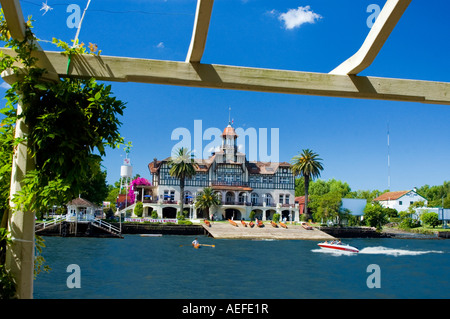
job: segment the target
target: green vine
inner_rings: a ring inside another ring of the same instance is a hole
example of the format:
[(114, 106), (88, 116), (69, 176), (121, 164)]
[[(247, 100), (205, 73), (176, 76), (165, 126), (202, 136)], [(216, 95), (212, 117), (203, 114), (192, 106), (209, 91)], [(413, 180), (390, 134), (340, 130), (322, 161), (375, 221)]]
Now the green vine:
[[(8, 213), (12, 158), (14, 149), (22, 140), (14, 138), (15, 122), (21, 117), (30, 130), (25, 138), (32, 158), (35, 164), (35, 169), (26, 173), (21, 191), (12, 199), (16, 206), (24, 211), (44, 212), (53, 205), (61, 206), (80, 194), (87, 181), (98, 172), (106, 147), (118, 147), (124, 142), (119, 133), (120, 123), (118, 116), (123, 114), (126, 104), (112, 96), (111, 86), (99, 83), (94, 79), (62, 78), (58, 81), (46, 80), (47, 71), (37, 66), (37, 59), (30, 54), (36, 49), (37, 40), (32, 31), (31, 18), (26, 22), (25, 37), (21, 42), (11, 37), (3, 14), (0, 10), (0, 40), (15, 53), (8, 55), (0, 51), (0, 72), (11, 69), (18, 78), (5, 93), (6, 105), (0, 112), (3, 116), (0, 125), (0, 216)], [(88, 54), (82, 43), (72, 47), (61, 40), (53, 39), (53, 43), (69, 58), (77, 54)], [(89, 44), (90, 54), (100, 54), (95, 44)], [(37, 258), (38, 269), (46, 270), (42, 258)], [(43, 244), (40, 238), (36, 242), (39, 257)], [(22, 113), (17, 116), (17, 103), (22, 102)]]

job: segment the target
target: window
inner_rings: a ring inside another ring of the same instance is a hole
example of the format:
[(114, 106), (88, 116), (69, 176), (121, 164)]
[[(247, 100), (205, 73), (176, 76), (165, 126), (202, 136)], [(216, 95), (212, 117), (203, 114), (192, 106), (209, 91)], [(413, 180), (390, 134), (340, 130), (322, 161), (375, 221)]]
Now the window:
[(279, 203), (282, 204), (283, 204), (283, 198), (284, 200), (283, 196), (284, 198), (283, 194), (280, 194), (279, 197)]
[(257, 205), (258, 203), (258, 196), (259, 198), (258, 194), (254, 193), (252, 193), (251, 196), (251, 201), (252, 205)]
[(271, 194), (267, 193), (269, 194), (265, 194), (265, 199), (266, 205), (270, 206), (272, 203), (272, 198)]
[(289, 204), (289, 195), (286, 195), (285, 198), (285, 204)]
[(399, 205), (402, 205), (402, 201), (399, 201)]

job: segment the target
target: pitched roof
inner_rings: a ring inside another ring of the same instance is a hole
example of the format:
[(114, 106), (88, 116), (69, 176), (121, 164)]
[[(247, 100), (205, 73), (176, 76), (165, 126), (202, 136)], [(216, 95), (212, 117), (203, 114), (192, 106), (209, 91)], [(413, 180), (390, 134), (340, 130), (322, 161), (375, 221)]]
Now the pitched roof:
[(90, 207), (95, 207), (95, 205), (91, 202), (85, 199), (81, 198), (75, 198), (66, 205), (70, 205), (73, 206)]
[(291, 166), (290, 165), (289, 163), (285, 162), (277, 163), (279, 162), (262, 162), (258, 161), (258, 162), (253, 161), (248, 163), (249, 174), (264, 174), (268, 175), (271, 174), (275, 174), (280, 166), (287, 167)]
[(409, 192), (411, 191), (409, 190), (405, 190), (407, 191), (400, 191), (388, 192), (381, 195), (374, 199), (372, 200), (375, 201), (382, 201), (391, 200), (395, 200), (403, 196)]

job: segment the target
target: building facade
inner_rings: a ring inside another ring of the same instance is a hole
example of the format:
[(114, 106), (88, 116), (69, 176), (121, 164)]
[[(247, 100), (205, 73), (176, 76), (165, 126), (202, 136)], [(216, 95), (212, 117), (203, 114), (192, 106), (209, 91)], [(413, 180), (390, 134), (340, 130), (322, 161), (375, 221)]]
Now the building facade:
[[(299, 205), (295, 203), (295, 185), (290, 163), (284, 162), (251, 162), (247, 161), (245, 154), (238, 152), (237, 135), (233, 127), (229, 124), (222, 133), (222, 142), (220, 150), (215, 152), (207, 159), (194, 159), (197, 165), (196, 174), (191, 178), (185, 180), (184, 209), (189, 210), (191, 218), (212, 218), (216, 220), (231, 219), (248, 219), (251, 211), (255, 212), (257, 218), (263, 220), (272, 219), (273, 214), (279, 213), (283, 219), (299, 221)], [(157, 212), (159, 218), (175, 218), (179, 205), (180, 194), (179, 179), (170, 176), (169, 158), (159, 161), (155, 159), (148, 165), (152, 178), (152, 186), (138, 191), (137, 198), (141, 198), (144, 205), (144, 216), (150, 216), (153, 211)], [(218, 194), (222, 205), (210, 209), (211, 216), (206, 216), (205, 212), (195, 209), (195, 196), (206, 187), (211, 187)]]

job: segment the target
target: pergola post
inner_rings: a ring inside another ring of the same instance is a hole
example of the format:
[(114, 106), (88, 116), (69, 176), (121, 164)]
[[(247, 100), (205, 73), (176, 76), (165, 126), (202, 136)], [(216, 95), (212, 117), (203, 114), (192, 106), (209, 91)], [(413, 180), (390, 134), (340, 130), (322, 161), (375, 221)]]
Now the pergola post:
[[(16, 208), (12, 200), (23, 187), (23, 179), (27, 172), (35, 168), (35, 164), (29, 152), (26, 138), (29, 132), (29, 128), (25, 123), (23, 118), (19, 118), (16, 123), (15, 134), (15, 138), (19, 138), (23, 139), (15, 148), (12, 165), (12, 169), (10, 189), (10, 205), (11, 209), (9, 213), (8, 224), (8, 229), (11, 235), (12, 244), (7, 246), (6, 255), (6, 266), (11, 272), (16, 282), (16, 296), (21, 299), (33, 299), (34, 262), (35, 234), (35, 213)], [(4, 71), (1, 75), (5, 82), (12, 84), (17, 78), (14, 74)], [(20, 115), (23, 109), (22, 101), (20, 99), (17, 108), (17, 114)]]

